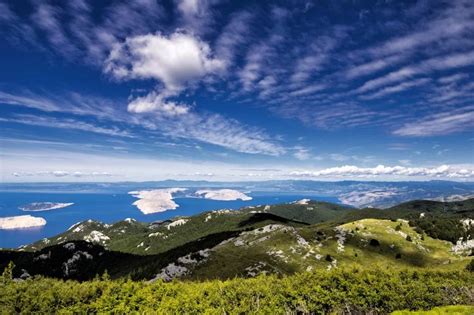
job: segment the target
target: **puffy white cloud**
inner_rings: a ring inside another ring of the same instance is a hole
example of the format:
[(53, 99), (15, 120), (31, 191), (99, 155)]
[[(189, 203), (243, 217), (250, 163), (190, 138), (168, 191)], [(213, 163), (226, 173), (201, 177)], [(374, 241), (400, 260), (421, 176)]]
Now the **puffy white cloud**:
[(148, 79), (150, 78), (160, 80), (165, 86), (170, 91), (182, 89), (184, 84), (188, 81), (199, 78), (207, 74), (216, 72), (222, 68), (222, 61), (211, 57), (211, 52), (209, 46), (204, 42), (189, 34), (177, 32), (168, 36), (157, 34), (151, 34), (138, 36), (127, 38), (125, 42), (116, 46), (112, 51), (106, 63), (105, 71), (112, 74), (119, 79)]
[(124, 43), (116, 45), (105, 64), (104, 71), (119, 79), (155, 79), (163, 84), (164, 90), (159, 93), (153, 92), (148, 96), (132, 101), (129, 105), (129, 111), (136, 112), (163, 111), (166, 113), (183, 111), (185, 107), (167, 101), (167, 98), (178, 95), (189, 85), (195, 84), (198, 80), (207, 75), (216, 74), (224, 68), (224, 61), (211, 57), (211, 51), (208, 44), (196, 38), (192, 35), (181, 32), (177, 32), (167, 36), (158, 33), (131, 37), (126, 39)]
[(153, 91), (148, 94), (142, 97), (138, 97), (131, 101), (128, 105), (128, 111), (135, 113), (144, 113), (152, 111), (164, 116), (170, 116), (170, 117), (182, 115), (188, 113), (190, 109), (190, 105), (178, 103), (170, 100), (166, 100), (165, 96), (154, 91)]
[(411, 177), (430, 177), (453, 178), (470, 178), (474, 177), (474, 169), (460, 168), (454, 167), (447, 165), (443, 165), (431, 168), (421, 167), (388, 166), (380, 165), (370, 168), (364, 168), (351, 165), (343, 165), (345, 166), (335, 167), (320, 170), (310, 171), (292, 171), (289, 175), (293, 177), (369, 177), (388, 176)]

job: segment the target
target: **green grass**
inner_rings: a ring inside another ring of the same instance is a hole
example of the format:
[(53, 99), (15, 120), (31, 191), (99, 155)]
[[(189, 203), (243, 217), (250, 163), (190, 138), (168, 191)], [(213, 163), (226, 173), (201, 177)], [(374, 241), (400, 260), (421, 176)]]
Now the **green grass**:
[[(459, 256), (450, 252), (451, 246), (450, 242), (434, 239), (426, 235), (420, 235), (404, 221), (397, 221), (373, 219), (364, 219), (339, 226), (347, 232), (343, 250), (338, 249), (338, 243), (336, 237), (337, 232), (331, 228), (322, 229), (318, 226), (296, 227), (283, 227), (266, 233), (252, 232), (246, 232), (233, 239), (213, 248), (210, 257), (196, 266), (189, 266), (193, 272), (187, 275), (186, 279), (226, 279), (251, 275), (246, 270), (260, 264), (260, 273), (292, 274), (309, 270), (327, 270), (336, 266), (343, 269), (357, 268), (362, 269), (381, 268), (389, 268), (393, 270), (411, 269), (416, 270), (456, 270), (465, 269), (471, 258)], [(370, 239), (375, 239), (379, 242), (378, 246), (370, 246)], [(398, 224), (402, 226), (400, 232), (395, 230)], [(328, 255), (332, 258), (332, 262), (325, 259)], [(412, 241), (407, 240), (405, 234), (410, 236)]]
[(454, 306), (449, 306), (437, 307), (427, 311), (396, 311), (391, 314), (393, 315), (441, 315), (445, 314), (458, 315), (470, 315), (474, 314), (474, 306), (466, 305), (452, 305)]

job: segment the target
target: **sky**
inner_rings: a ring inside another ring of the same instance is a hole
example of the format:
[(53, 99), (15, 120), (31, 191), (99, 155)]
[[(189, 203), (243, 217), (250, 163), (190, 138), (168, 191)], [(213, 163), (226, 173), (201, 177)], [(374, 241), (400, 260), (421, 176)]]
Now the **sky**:
[(235, 181), (278, 179), (347, 180), (449, 180), (472, 181), (474, 176), (474, 2), (470, 0), (374, 1), (288, 1), (175, 0), (95, 1), (0, 0), (0, 174), (2, 182), (99, 181), (140, 181), (174, 179)]

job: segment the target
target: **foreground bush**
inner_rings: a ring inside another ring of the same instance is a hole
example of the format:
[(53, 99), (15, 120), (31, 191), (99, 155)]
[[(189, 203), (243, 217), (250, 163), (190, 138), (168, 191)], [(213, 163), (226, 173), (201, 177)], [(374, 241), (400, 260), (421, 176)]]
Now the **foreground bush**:
[(261, 276), (251, 279), (235, 279), (223, 281), (189, 282), (183, 281), (146, 283), (128, 280), (110, 280), (105, 277), (87, 282), (65, 281), (42, 278), (37, 278), (24, 281), (12, 280), (8, 271), (0, 278), (0, 310), (4, 313), (90, 313), (114, 312), (118, 313), (141, 312), (172, 314), (192, 313), (197, 314), (206, 312), (210, 314), (264, 313), (271, 314), (296, 313), (360, 312), (387, 313), (397, 310), (413, 310), (430, 309), (437, 306), (457, 304), (472, 304), (474, 291), (474, 274), (469, 272), (417, 272), (359, 271), (355, 270), (347, 271), (336, 270), (329, 272), (304, 273), (280, 278), (275, 276)]

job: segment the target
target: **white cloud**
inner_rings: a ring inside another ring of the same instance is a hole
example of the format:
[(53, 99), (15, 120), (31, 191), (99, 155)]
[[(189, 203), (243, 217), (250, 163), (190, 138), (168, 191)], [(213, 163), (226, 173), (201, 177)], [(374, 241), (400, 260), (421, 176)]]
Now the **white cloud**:
[(211, 50), (207, 44), (191, 35), (179, 32), (175, 32), (169, 36), (159, 34), (151, 34), (131, 37), (126, 39), (124, 43), (117, 45), (111, 52), (105, 64), (104, 71), (119, 79), (156, 79), (164, 85), (164, 90), (160, 91), (139, 100), (132, 101), (129, 106), (130, 111), (146, 112), (167, 110), (171, 108), (175, 112), (185, 109), (166, 100), (170, 97), (177, 96), (188, 86), (194, 84), (205, 76), (215, 74), (224, 69), (224, 61), (211, 57)]
[(293, 73), (290, 77), (290, 81), (297, 84), (307, 81), (310, 77), (323, 68), (322, 67), (329, 61), (331, 56), (331, 51), (335, 49), (346, 35), (346, 29), (336, 26), (331, 30), (331, 34), (317, 37), (305, 48), (305, 55), (297, 57), (293, 72)]
[[(191, 106), (171, 101), (159, 103), (160, 94), (151, 91), (147, 96), (137, 98), (128, 105), (133, 108), (135, 113), (145, 114), (149, 102), (155, 102), (155, 110), (159, 105), (159, 112), (154, 112), (154, 115), (130, 115), (124, 110), (120, 110), (116, 103), (109, 100), (84, 96), (74, 93), (53, 98), (29, 93), (16, 95), (0, 91), (0, 103), (33, 108), (47, 112), (58, 112), (79, 115), (90, 115), (116, 123), (131, 124), (136, 127), (142, 127), (147, 132), (160, 131), (166, 135), (175, 138), (191, 139), (216, 145), (240, 152), (256, 154), (280, 155), (287, 151), (262, 130), (245, 125), (235, 120), (230, 119), (218, 114), (196, 113)], [(43, 116), (23, 115), (2, 119), (5, 121), (48, 127), (80, 130), (113, 136), (130, 137), (134, 136), (128, 131), (112, 125), (108, 127), (97, 126), (90, 123), (74, 119), (61, 119)]]
[(293, 171), (288, 175), (292, 177), (372, 177), (386, 176), (407, 177), (426, 177), (449, 178), (474, 178), (474, 168), (460, 168), (447, 165), (442, 165), (438, 167), (427, 168), (423, 167), (388, 166), (380, 165), (370, 168), (364, 168), (351, 165), (344, 165), (346, 166), (334, 167), (320, 170), (310, 171)]
[(184, 16), (189, 17), (197, 15), (202, 14), (203, 9), (205, 9), (205, 7), (203, 7), (202, 3), (206, 3), (208, 1), (190, 0), (178, 0), (178, 6), (177, 4), (178, 9)]
[(185, 28), (194, 34), (204, 34), (213, 31), (211, 27), (214, 22), (214, 18), (212, 12), (212, 6), (220, 2), (220, 0), (176, 0), (177, 10), (181, 17), (182, 22), (180, 26), (181, 27)]
[(222, 68), (222, 61), (217, 59), (212, 58), (209, 46), (204, 42), (188, 34), (177, 32), (168, 36), (157, 34), (151, 34), (138, 36), (127, 38), (125, 42), (116, 46), (111, 53), (105, 65), (105, 71), (120, 79), (155, 79), (161, 81), (169, 91), (178, 91), (182, 89), (187, 82), (197, 79), (207, 74), (215, 73)]
[(249, 39), (251, 22), (254, 15), (246, 11), (240, 11), (232, 17), (219, 36), (216, 42), (216, 56), (225, 63), (227, 69), (233, 62), (239, 52), (239, 48)]
[(31, 177), (35, 176), (58, 177), (71, 177), (80, 178), (85, 177), (83, 178), (92, 177), (110, 177), (115, 175), (105, 172), (92, 172), (70, 171), (64, 171), (59, 170), (55, 171), (47, 171), (25, 172), (15, 172), (11, 174), (15, 177)]
[(351, 68), (344, 74), (347, 79), (352, 79), (371, 74), (384, 69), (388, 67), (392, 66), (397, 63), (404, 59), (404, 55), (398, 55), (396, 56), (392, 56), (380, 59), (374, 60), (355, 66)]
[(161, 124), (157, 121), (157, 127), (169, 136), (182, 138), (193, 139), (216, 145), (234, 150), (240, 152), (252, 154), (262, 154), (278, 156), (286, 152), (284, 148), (275, 142), (265, 133), (261, 130), (244, 125), (235, 120), (229, 119), (217, 114), (204, 114), (188, 113), (173, 121), (169, 121), (165, 124)]
[(400, 92), (416, 87), (422, 86), (426, 84), (431, 81), (430, 79), (426, 78), (421, 78), (411, 81), (405, 82), (391, 86), (390, 86), (383, 88), (376, 92), (368, 95), (361, 96), (362, 99), (374, 99), (384, 97), (384, 96)]
[(474, 106), (471, 106), (451, 111), (433, 114), (423, 118), (420, 120), (408, 123), (392, 132), (393, 134), (401, 136), (427, 136), (442, 135), (469, 130), (474, 127)]
[(50, 5), (46, 3), (38, 2), (36, 10), (32, 16), (32, 21), (37, 24), (39, 28), (45, 32), (48, 39), (53, 47), (64, 56), (67, 58), (76, 53), (76, 48), (71, 43), (63, 29), (60, 19), (61, 10), (58, 7)]
[(128, 39), (112, 51), (108, 60), (105, 65), (105, 71), (120, 79), (155, 79), (163, 84), (164, 89), (160, 91), (152, 91), (148, 95), (133, 99), (128, 105), (128, 110), (133, 113), (151, 113), (155, 115), (146, 115), (140, 116), (143, 125), (153, 129), (159, 130), (170, 136), (197, 140), (235, 150), (243, 153), (278, 155), (283, 153), (284, 149), (270, 140), (263, 132), (245, 126), (236, 121), (217, 114), (200, 113), (188, 105), (172, 101), (170, 97), (177, 96), (187, 88), (194, 85), (205, 77), (215, 75), (224, 69), (224, 63), (221, 59), (213, 58), (209, 46), (204, 42), (189, 34), (177, 32), (169, 36), (159, 34), (138, 36)]
[(456, 74), (447, 76), (439, 78), (438, 81), (443, 84), (450, 84), (459, 81), (463, 80), (469, 77), (469, 75), (465, 73), (458, 73)]
[(36, 109), (45, 112), (56, 112), (65, 113), (83, 116), (91, 116), (108, 119), (114, 121), (120, 121), (129, 120), (124, 117), (125, 110), (121, 110), (119, 103), (112, 100), (73, 92), (67, 93), (41, 94), (33, 93), (29, 91), (24, 91), (20, 93), (9, 93), (0, 91), (0, 103), (17, 106), (21, 106)]
[(182, 115), (188, 113), (190, 110), (190, 105), (178, 103), (170, 100), (166, 100), (166, 96), (153, 91), (148, 94), (142, 97), (138, 97), (132, 100), (128, 105), (128, 110), (133, 113), (146, 113), (152, 111), (160, 115), (172, 117)]
[(28, 125), (33, 126), (38, 126), (50, 128), (55, 128), (73, 130), (78, 130), (100, 134), (112, 136), (129, 137), (134, 137), (128, 131), (122, 130), (118, 128), (113, 126), (108, 128), (99, 126), (86, 122), (68, 118), (61, 119), (52, 117), (33, 115), (17, 115), (11, 118), (0, 118), (0, 121), (12, 123), (16, 123)]
[(300, 146), (297, 146), (296, 148), (295, 146), (296, 152), (292, 155), (299, 160), (307, 160), (311, 158), (311, 155), (308, 149), (305, 148)]
[(289, 93), (292, 96), (297, 96), (295, 97), (309, 95), (322, 90), (326, 88), (328, 86), (325, 84), (313, 84), (306, 86), (303, 88), (293, 91)]
[(454, 38), (460, 38), (465, 35), (469, 36), (474, 31), (474, 24), (472, 18), (472, 10), (473, 8), (472, 1), (466, 0), (454, 0), (449, 2), (447, 7), (439, 11), (440, 13), (429, 21), (421, 20), (414, 30), (407, 34), (392, 38), (386, 41), (382, 44), (364, 51), (364, 55), (368, 53), (377, 56), (383, 56), (399, 54), (409, 54), (416, 49), (430, 45), (434, 43), (443, 43), (443, 41)]
[(360, 87), (356, 91), (360, 93), (366, 92), (389, 84), (394, 83), (422, 74), (429, 74), (433, 72), (460, 68), (474, 64), (474, 51), (452, 54), (446, 56), (436, 57), (423, 61), (417, 65), (406, 66), (402, 68), (366, 82)]
[(347, 156), (342, 154), (336, 153), (332, 153), (334, 154), (330, 154), (329, 156), (331, 160), (337, 161), (342, 162), (340, 161), (345, 161), (351, 158)]

